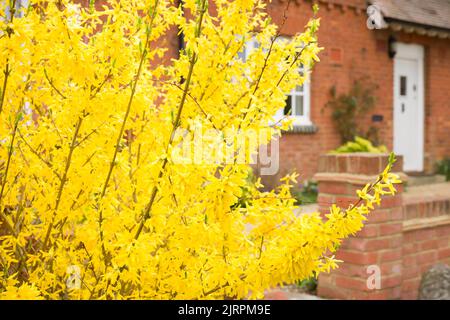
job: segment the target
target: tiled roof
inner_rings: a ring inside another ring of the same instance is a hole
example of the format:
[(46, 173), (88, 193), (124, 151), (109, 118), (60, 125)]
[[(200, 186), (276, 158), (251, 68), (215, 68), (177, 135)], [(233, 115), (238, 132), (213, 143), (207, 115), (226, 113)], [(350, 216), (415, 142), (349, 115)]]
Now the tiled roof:
[(379, 6), (382, 12), (383, 16), (386, 20), (395, 20), (437, 28), (450, 30), (450, 0), (372, 0), (371, 3)]

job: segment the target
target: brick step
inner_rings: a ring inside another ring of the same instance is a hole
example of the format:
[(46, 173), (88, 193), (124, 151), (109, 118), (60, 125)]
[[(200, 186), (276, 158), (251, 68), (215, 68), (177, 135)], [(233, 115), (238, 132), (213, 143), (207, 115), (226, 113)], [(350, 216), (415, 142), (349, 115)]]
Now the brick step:
[(264, 300), (325, 300), (319, 296), (304, 292), (300, 291), (302, 290), (297, 289), (295, 285), (290, 285), (288, 286), (275, 288), (270, 290), (266, 291), (264, 298)]

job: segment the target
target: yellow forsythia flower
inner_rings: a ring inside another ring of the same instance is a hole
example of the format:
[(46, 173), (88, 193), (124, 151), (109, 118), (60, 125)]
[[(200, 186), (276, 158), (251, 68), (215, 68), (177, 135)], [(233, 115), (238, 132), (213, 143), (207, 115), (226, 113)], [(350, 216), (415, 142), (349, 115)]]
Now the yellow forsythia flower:
[[(275, 41), (279, 30), (267, 17), (265, 1), (255, 0), (237, 1), (215, 0), (215, 10), (209, 10), (207, 0), (185, 0), (184, 9), (190, 12), (188, 19), (170, 0), (104, 1), (105, 5), (84, 7), (69, 0), (55, 1), (30, 0), (28, 9), (0, 21), (0, 271), (0, 297), (7, 299), (170, 299), (260, 298), (267, 288), (296, 281), (335, 268), (337, 264), (332, 255), (341, 241), (361, 228), (366, 215), (384, 194), (396, 192), (391, 185), (399, 181), (387, 168), (377, 184), (360, 191), (361, 204), (343, 211), (334, 206), (325, 222), (319, 214), (296, 216), (295, 201), (290, 190), (298, 175), (289, 175), (276, 190), (263, 190), (260, 182), (250, 182), (248, 166), (239, 159), (247, 160), (282, 130), (277, 126), (270, 126), (274, 114), (285, 105), (285, 94), (306, 80), (298, 69), (314, 64), (321, 49), (317, 43), (318, 20), (313, 17), (302, 33), (292, 37), (291, 41)], [(246, 133), (266, 130), (271, 134), (257, 143), (228, 153), (215, 145), (219, 142), (231, 147), (246, 139)], [(174, 30), (183, 30), (185, 46), (176, 60), (167, 58)], [(241, 54), (247, 41), (255, 37), (255, 30), (260, 30), (256, 37), (261, 45), (244, 59)], [(212, 139), (202, 144), (195, 138), (201, 133)], [(4, 12), (9, 1), (0, 1), (0, 12)], [(193, 142), (184, 149), (186, 140)]]

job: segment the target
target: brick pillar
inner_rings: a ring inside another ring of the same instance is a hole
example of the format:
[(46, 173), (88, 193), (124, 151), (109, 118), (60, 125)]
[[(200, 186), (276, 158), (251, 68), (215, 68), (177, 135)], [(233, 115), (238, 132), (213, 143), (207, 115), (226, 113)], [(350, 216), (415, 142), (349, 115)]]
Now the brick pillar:
[[(345, 240), (337, 252), (336, 258), (344, 261), (339, 268), (328, 274), (320, 274), (318, 285), (318, 294), (324, 297), (342, 299), (399, 299), (401, 295), (402, 273), (402, 185), (398, 185), (398, 195), (386, 197), (382, 200), (382, 205), (370, 213), (363, 229), (354, 237)], [(330, 206), (334, 203), (344, 209), (358, 200), (356, 190), (362, 188), (365, 184), (376, 180), (377, 176), (385, 167), (388, 162), (388, 155), (383, 154), (353, 153), (354, 154), (323, 155), (319, 161), (319, 171), (315, 176), (319, 188), (318, 203), (320, 212), (327, 213)], [(369, 278), (378, 267), (380, 271), (380, 289), (370, 289), (367, 284)], [(403, 159), (399, 156), (393, 171), (400, 174), (403, 181), (406, 176), (401, 173)]]

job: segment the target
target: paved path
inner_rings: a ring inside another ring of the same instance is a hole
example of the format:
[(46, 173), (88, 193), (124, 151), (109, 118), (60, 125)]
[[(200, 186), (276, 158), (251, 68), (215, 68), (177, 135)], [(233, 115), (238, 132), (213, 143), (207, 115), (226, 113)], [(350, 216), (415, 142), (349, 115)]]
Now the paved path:
[(279, 288), (271, 290), (267, 292), (264, 299), (267, 300), (323, 300), (323, 299), (317, 296), (303, 292), (296, 286), (294, 285), (289, 285), (291, 286), (286, 286), (282, 288)]

